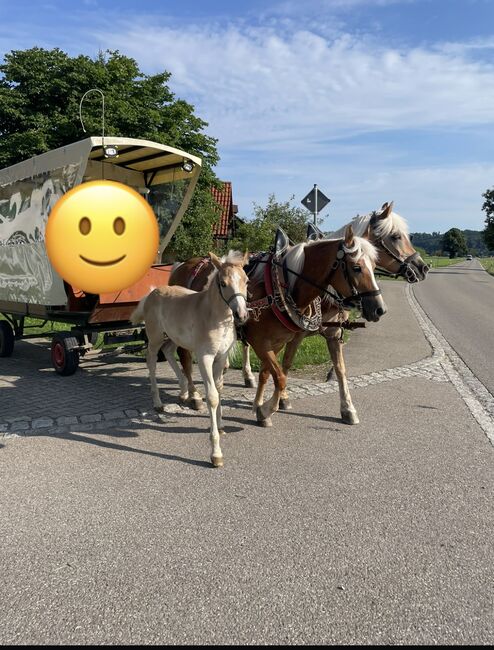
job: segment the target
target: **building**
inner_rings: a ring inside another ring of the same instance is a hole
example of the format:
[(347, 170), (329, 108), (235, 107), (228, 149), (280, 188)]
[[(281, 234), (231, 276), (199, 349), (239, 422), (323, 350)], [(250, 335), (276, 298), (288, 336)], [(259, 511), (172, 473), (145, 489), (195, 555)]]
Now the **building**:
[(222, 181), (222, 185), (221, 189), (211, 188), (211, 192), (214, 199), (220, 207), (221, 211), (219, 221), (214, 227), (214, 238), (217, 246), (220, 247), (230, 239), (236, 235), (236, 226), (238, 206), (233, 203), (232, 192), (232, 183), (228, 181)]

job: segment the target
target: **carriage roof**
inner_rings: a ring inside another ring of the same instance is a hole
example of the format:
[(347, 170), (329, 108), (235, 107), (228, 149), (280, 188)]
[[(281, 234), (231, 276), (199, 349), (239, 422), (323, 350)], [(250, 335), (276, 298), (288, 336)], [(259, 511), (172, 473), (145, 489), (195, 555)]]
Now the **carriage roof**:
[[(82, 166), (85, 161), (89, 167), (101, 162), (105, 167), (105, 179), (114, 176), (111, 165), (126, 171), (129, 178), (140, 176), (146, 187), (183, 179), (192, 179), (199, 174), (201, 167), (200, 158), (170, 146), (150, 141), (138, 139), (106, 136), (107, 137), (91, 137), (47, 152), (0, 170), (0, 187), (43, 173), (47, 173), (71, 163), (78, 163)], [(118, 157), (105, 157), (103, 146), (114, 145), (118, 147)], [(191, 161), (195, 164), (192, 172), (183, 171), (182, 165), (185, 160)]]

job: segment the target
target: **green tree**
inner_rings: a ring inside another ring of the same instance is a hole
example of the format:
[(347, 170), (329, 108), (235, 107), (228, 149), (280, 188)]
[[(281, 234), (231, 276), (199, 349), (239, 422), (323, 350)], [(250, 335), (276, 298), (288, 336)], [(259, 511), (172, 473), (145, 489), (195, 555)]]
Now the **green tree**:
[(268, 204), (264, 207), (254, 203), (254, 219), (238, 225), (236, 238), (230, 242), (229, 247), (239, 248), (243, 250), (256, 251), (268, 250), (273, 244), (277, 226), (281, 227), (294, 244), (306, 240), (307, 222), (310, 216), (307, 210), (291, 205), (294, 195), (289, 201), (281, 202), (277, 201), (274, 194), (270, 194), (268, 200)]
[[(218, 181), (212, 168), (219, 162), (215, 139), (203, 133), (208, 124), (194, 114), (194, 107), (181, 99), (176, 99), (168, 84), (171, 76), (167, 71), (148, 76), (141, 72), (136, 61), (115, 51), (100, 52), (95, 59), (82, 55), (71, 57), (57, 48), (50, 50), (35, 47), (27, 50), (15, 50), (5, 55), (4, 62), (0, 66), (0, 168), (86, 137), (79, 122), (79, 104), (83, 94), (91, 88), (100, 88), (105, 96), (105, 134), (117, 136), (146, 139), (177, 147), (200, 157), (204, 163), (194, 199), (186, 213), (183, 227), (178, 230), (172, 243), (178, 256), (207, 253), (212, 244), (212, 225), (219, 215), (214, 202), (209, 199), (211, 185)], [(101, 95), (94, 93), (87, 97), (83, 105), (84, 123), (89, 134), (101, 134)]]
[(483, 239), (489, 251), (494, 251), (494, 188), (488, 190), (482, 195), (485, 200), (482, 209), (486, 214), (485, 224), (486, 224), (484, 231), (482, 233)]
[(461, 230), (457, 228), (452, 228), (443, 235), (442, 246), (443, 250), (448, 252), (450, 258), (454, 258), (459, 254), (465, 254), (468, 252), (465, 238)]

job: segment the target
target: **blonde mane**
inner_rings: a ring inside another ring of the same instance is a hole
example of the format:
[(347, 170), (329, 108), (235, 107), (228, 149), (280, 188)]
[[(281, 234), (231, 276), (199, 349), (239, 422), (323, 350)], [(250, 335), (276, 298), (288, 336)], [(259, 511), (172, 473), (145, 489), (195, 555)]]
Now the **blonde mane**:
[[(376, 220), (373, 225), (373, 229), (374, 235), (378, 238), (385, 238), (393, 234), (408, 235), (409, 231), (407, 223), (405, 219), (395, 212), (391, 212), (390, 216), (384, 219)], [(351, 225), (356, 236), (362, 237), (366, 231), (372, 218), (377, 213), (373, 212), (366, 215), (358, 215), (352, 219), (350, 223), (329, 234), (331, 238), (339, 238), (344, 236), (347, 226)]]
[[(296, 273), (301, 273), (305, 260), (305, 252), (306, 248), (316, 246), (322, 241), (320, 240), (317, 241), (298, 244), (288, 251), (285, 259), (287, 267), (294, 272), (289, 274), (289, 288), (291, 292), (297, 279)], [(372, 243), (365, 239), (359, 236), (354, 236), (354, 246), (350, 249), (343, 246), (345, 253), (349, 255), (352, 261), (358, 261), (363, 255), (367, 258), (373, 267), (375, 266), (378, 256), (378, 251)]]

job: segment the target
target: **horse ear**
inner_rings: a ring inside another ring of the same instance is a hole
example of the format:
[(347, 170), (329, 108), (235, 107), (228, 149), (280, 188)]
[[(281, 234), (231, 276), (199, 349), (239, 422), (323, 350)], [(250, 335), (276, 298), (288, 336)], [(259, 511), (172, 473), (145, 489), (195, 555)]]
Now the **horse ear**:
[(243, 266), (246, 266), (249, 260), (250, 256), (249, 250), (248, 252), (247, 250), (244, 254), (243, 262)]
[(389, 203), (384, 203), (381, 209), (381, 213), (378, 215), (378, 219), (384, 219), (390, 216), (392, 212), (394, 202), (392, 201)]
[(370, 239), (372, 235), (372, 230), (371, 223), (370, 220), (366, 230), (362, 236), (364, 238), (368, 240), (370, 240)]
[(352, 248), (354, 244), (354, 235), (352, 226), (349, 224), (346, 229), (345, 234), (345, 246), (348, 248)]
[(211, 261), (215, 267), (215, 268), (219, 270), (221, 267), (221, 261), (214, 253), (210, 252), (209, 255)]

